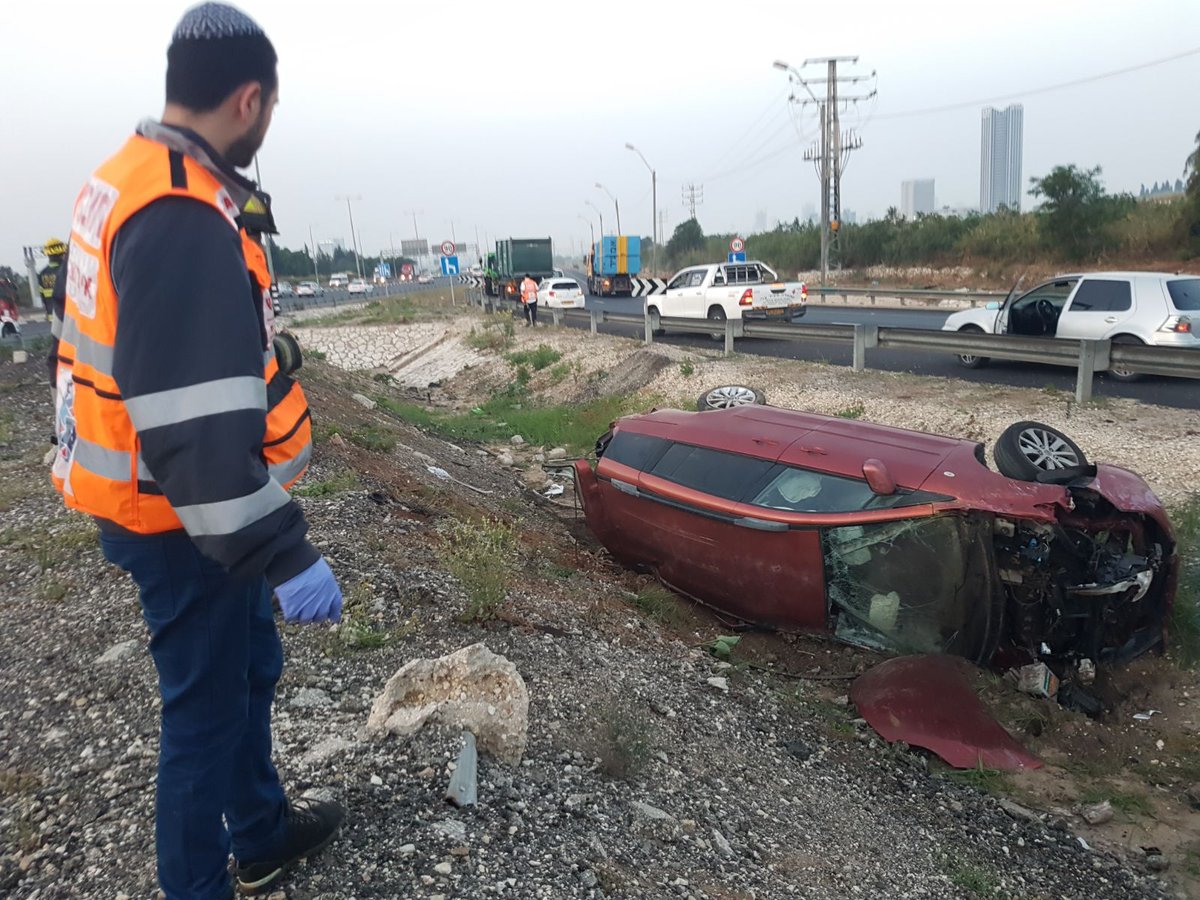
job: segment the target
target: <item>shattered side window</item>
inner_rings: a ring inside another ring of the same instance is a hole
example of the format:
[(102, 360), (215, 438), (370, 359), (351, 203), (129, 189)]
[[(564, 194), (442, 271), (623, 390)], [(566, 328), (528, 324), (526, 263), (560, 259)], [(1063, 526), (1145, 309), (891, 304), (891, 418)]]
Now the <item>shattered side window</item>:
[(876, 495), (864, 480), (857, 479), (793, 467), (777, 466), (778, 472), (762, 490), (748, 502), (761, 507), (799, 512), (845, 512), (919, 505), (946, 499), (937, 495), (919, 491), (898, 491), (890, 495)]
[(904, 653), (949, 653), (979, 660), (990, 653), (1000, 626), (998, 597), (994, 589), (987, 543), (990, 537), (986, 521), (947, 515), (880, 523), (823, 529), (823, 538), (828, 597), (837, 638), (871, 648)]

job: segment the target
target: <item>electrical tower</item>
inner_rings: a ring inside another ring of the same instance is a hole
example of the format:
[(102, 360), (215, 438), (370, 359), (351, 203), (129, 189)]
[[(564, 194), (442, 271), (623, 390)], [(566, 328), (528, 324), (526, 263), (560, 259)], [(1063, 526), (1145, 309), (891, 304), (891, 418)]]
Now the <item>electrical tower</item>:
[(691, 219), (696, 219), (696, 207), (703, 204), (703, 185), (698, 186), (693, 183), (689, 183), (683, 187), (682, 192), (683, 205), (689, 209)]
[[(808, 94), (808, 98), (792, 96), (788, 100), (803, 107), (811, 105), (818, 107), (820, 129), (817, 143), (803, 154), (805, 159), (814, 163), (821, 185), (821, 282), (826, 282), (832, 257), (835, 267), (837, 262), (841, 221), (841, 181), (850, 153), (862, 146), (861, 139), (851, 131), (842, 132), (840, 121), (841, 112), (851, 104), (871, 99), (877, 94), (874, 86), (868, 93), (850, 94), (840, 91), (841, 87), (875, 80), (875, 71), (868, 74), (838, 74), (838, 63), (857, 64), (858, 56), (844, 56), (806, 59), (801, 67), (825, 65), (825, 78), (811, 78), (783, 63), (777, 62), (774, 66), (788, 71), (790, 80), (802, 86)], [(813, 90), (814, 85), (825, 85), (825, 98), (820, 100)]]

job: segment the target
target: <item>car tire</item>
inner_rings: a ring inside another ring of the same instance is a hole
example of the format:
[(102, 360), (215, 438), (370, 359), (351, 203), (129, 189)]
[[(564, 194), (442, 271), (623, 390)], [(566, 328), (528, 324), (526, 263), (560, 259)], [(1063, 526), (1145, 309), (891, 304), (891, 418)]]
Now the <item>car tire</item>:
[(16, 336), (17, 332), (15, 325), (10, 322), (6, 322), (0, 330), (0, 338), (5, 338), (5, 339)]
[(761, 391), (745, 385), (722, 385), (708, 390), (701, 394), (697, 402), (697, 411), (707, 411), (753, 405), (765, 405), (766, 401), (765, 394)]
[[(1106, 374), (1114, 381), (1125, 383), (1137, 382), (1144, 377), (1141, 373), (1134, 372), (1130, 370), (1120, 370), (1113, 368), (1111, 364)], [(1112, 338), (1111, 343), (1130, 346), (1145, 346), (1144, 342), (1138, 338), (1131, 335), (1118, 335)]]
[(1009, 426), (999, 437), (994, 448), (995, 463), (999, 472), (1007, 477), (1023, 481), (1038, 481), (1038, 475), (1044, 472), (1087, 466), (1088, 462), (1084, 453), (1073, 440), (1057, 429), (1039, 422), (1023, 421)]
[(303, 361), (301, 349), (295, 337), (286, 332), (279, 332), (274, 336), (273, 347), (280, 371), (285, 375), (290, 375), (299, 370)]
[[(957, 357), (960, 365), (965, 368), (970, 369), (979, 369), (985, 367), (990, 362), (990, 358), (965, 354), (959, 354)], [(966, 326), (958, 330), (961, 333), (982, 334), (986, 333), (982, 329), (976, 326)]]
[[(727, 319), (724, 309), (718, 306), (713, 306), (708, 310), (707, 318), (710, 323), (719, 323), (723, 327)], [(720, 334), (714, 334), (709, 336), (716, 341), (724, 341), (724, 331)]]
[(655, 307), (650, 307), (647, 312), (648, 317), (650, 318), (652, 335), (657, 336), (665, 335), (665, 330), (661, 324), (661, 312)]

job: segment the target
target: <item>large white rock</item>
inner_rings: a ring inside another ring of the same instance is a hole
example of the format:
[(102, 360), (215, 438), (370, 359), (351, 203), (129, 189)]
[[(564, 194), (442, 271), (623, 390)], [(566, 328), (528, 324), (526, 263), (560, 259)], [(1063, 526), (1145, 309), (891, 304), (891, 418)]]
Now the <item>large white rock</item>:
[(404, 738), (415, 734), (427, 721), (436, 721), (456, 730), (466, 730), (474, 733), (479, 749), (510, 765), (519, 765), (527, 743), (529, 695), (524, 681), (513, 663), (493, 653), (482, 643), (477, 643), (440, 658), (412, 660), (394, 674), (374, 702), (366, 727), (366, 736), (378, 738), (390, 732)]

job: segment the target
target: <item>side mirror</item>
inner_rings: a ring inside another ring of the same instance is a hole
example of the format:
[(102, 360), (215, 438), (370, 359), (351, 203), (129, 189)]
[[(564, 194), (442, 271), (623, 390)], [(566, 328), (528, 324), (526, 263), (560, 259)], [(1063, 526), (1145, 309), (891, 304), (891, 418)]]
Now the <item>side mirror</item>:
[(1001, 304), (996, 301), (990, 301), (985, 305), (985, 309), (990, 310), (997, 310), (1001, 308)]
[(891, 495), (897, 492), (897, 484), (882, 461), (872, 458), (864, 461), (862, 471), (871, 490), (878, 495)]

